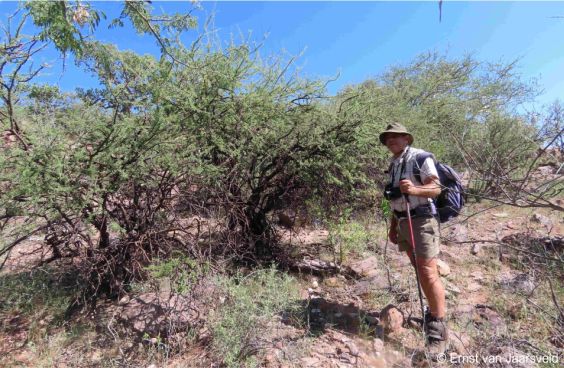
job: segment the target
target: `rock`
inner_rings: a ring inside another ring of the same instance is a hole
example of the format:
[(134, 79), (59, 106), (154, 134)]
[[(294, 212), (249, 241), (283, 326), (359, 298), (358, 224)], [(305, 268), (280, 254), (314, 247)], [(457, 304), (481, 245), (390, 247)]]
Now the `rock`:
[(474, 292), (480, 290), (482, 287), (482, 285), (477, 282), (470, 282), (467, 287), (467, 290), (471, 292)]
[(519, 229), (518, 225), (516, 225), (513, 221), (509, 221), (504, 224), (504, 228), (513, 230), (517, 230)]
[(538, 213), (536, 213), (532, 215), (531, 220), (534, 222), (540, 223), (541, 224), (548, 228), (552, 228), (553, 227), (553, 223), (551, 219), (545, 216)]
[(479, 253), (482, 247), (482, 243), (474, 243), (472, 246), (471, 250), (471, 254), (476, 255)]
[(358, 348), (355, 343), (351, 341), (346, 344), (349, 350), (351, 355), (355, 357), (359, 356), (360, 352)]
[(386, 368), (390, 366), (386, 360), (382, 355), (381, 357), (379, 352), (376, 352), (376, 356), (370, 355), (363, 355), (361, 365), (360, 363), (359, 367), (366, 368), (370, 367), (371, 368)]
[(423, 327), (423, 322), (421, 318), (414, 317), (410, 317), (407, 319), (407, 323), (409, 327), (413, 329), (422, 331)]
[(315, 357), (305, 357), (301, 359), (301, 366), (304, 367), (318, 367), (320, 362), (320, 359)]
[(364, 278), (360, 280), (353, 286), (352, 291), (353, 295), (357, 295), (359, 296), (369, 294), (375, 290), (384, 289), (388, 288), (389, 284), (384, 274), (381, 274), (370, 277)]
[(350, 354), (346, 353), (341, 353), (339, 356), (339, 361), (352, 365), (355, 364), (356, 359)]
[(369, 276), (373, 276), (381, 271), (378, 263), (378, 259), (374, 256), (372, 256), (361, 261), (353, 263), (350, 267), (353, 272), (360, 278)]
[(457, 306), (455, 310), (455, 315), (471, 314), (473, 313), (475, 308), (474, 305), (470, 304), (461, 304)]
[(456, 285), (455, 285), (449, 282), (447, 282), (445, 288), (445, 290), (453, 293), (457, 295), (461, 293), (460, 287), (459, 289)]
[(318, 281), (317, 280), (313, 280), (312, 284), (312, 288), (315, 289), (319, 287)]
[(456, 300), (457, 296), (456, 294), (452, 293), (445, 289), (445, 298), (449, 300)]
[(103, 356), (101, 351), (97, 350), (93, 350), (90, 355), (90, 361), (93, 363), (98, 363), (102, 361)]
[(122, 298), (119, 303), (101, 303), (96, 310), (96, 314), (92, 316), (100, 326), (120, 331), (125, 328), (128, 334), (136, 334), (140, 337), (154, 338), (159, 337), (164, 341), (169, 339), (173, 340), (189, 328), (198, 329), (208, 317), (222, 294), (212, 279), (205, 278), (201, 280), (192, 287), (190, 296), (179, 295), (172, 292), (155, 291), (136, 294), (131, 292), (128, 298)]
[(499, 213), (494, 213), (493, 216), (499, 218), (507, 218), (509, 215), (507, 213), (503, 212)]
[(499, 283), (502, 288), (513, 292), (517, 291), (528, 294), (532, 293), (536, 289), (535, 281), (534, 277), (526, 273), (522, 273), (515, 276), (511, 276), (506, 274), (501, 275)]
[(372, 348), (377, 352), (382, 352), (384, 349), (384, 344), (383, 340), (379, 338), (375, 338), (372, 344)]
[(448, 264), (442, 260), (441, 259), (437, 259), (436, 263), (437, 263), (438, 272), (440, 276), (445, 276), (450, 274), (450, 268)]
[(457, 243), (463, 242), (467, 241), (468, 237), (467, 235), (468, 231), (466, 224), (458, 223), (454, 225), (447, 228), (446, 234), (443, 236), (445, 237), (447, 241), (451, 241)]
[(469, 350), (471, 342), (470, 338), (464, 333), (460, 332), (456, 332), (452, 330), (449, 330), (449, 339), (451, 347), (460, 355), (470, 355), (470, 350)]
[(380, 318), (382, 325), (386, 332), (393, 333), (400, 332), (403, 328), (404, 317), (400, 310), (396, 307), (392, 305), (388, 305), (382, 310), (380, 314)]
[(152, 337), (156, 336), (167, 337), (174, 331), (184, 330), (191, 325), (196, 323), (200, 318), (198, 309), (193, 309), (188, 298), (178, 295), (164, 295), (156, 293), (144, 293), (136, 296), (126, 302), (119, 304), (119, 309), (115, 312), (116, 320), (134, 331), (140, 335), (147, 334)]
[[(486, 321), (490, 326), (496, 329), (496, 331), (503, 330), (507, 327), (503, 319), (499, 314), (499, 313), (487, 306), (480, 305), (476, 307), (476, 311), (479, 318)], [(484, 323), (478, 320), (478, 324), (482, 324)]]
[(271, 365), (275, 364), (277, 359), (276, 360), (276, 355), (273, 353), (268, 353), (267, 355), (266, 353), (265, 359), (264, 357), (265, 362)]
[(364, 317), (365, 320), (369, 325), (374, 326), (378, 325), (380, 323), (379, 314), (378, 314), (374, 312), (367, 313)]
[(324, 280), (324, 284), (330, 287), (338, 287), (340, 284), (340, 282), (338, 278), (336, 277), (329, 277), (331, 278), (327, 278)]

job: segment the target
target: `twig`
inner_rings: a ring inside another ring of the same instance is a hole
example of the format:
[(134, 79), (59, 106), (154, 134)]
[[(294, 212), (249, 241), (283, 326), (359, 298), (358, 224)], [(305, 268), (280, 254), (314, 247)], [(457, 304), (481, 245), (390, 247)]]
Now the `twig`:
[(555, 305), (558, 310), (559, 314), (559, 319), (558, 317), (557, 322), (564, 323), (564, 314), (563, 310), (560, 306), (556, 297), (550, 277), (548, 278), (547, 278), (551, 292), (551, 296), (553, 301)]
[(38, 232), (44, 230), (49, 227), (50, 224), (46, 224), (37, 228), (23, 236), (15, 240), (1, 250), (0, 251), (0, 257), (7, 253), (13, 248), (20, 243)]
[(545, 259), (562, 263), (564, 263), (564, 261), (560, 259), (545, 256), (521, 249), (517, 247), (512, 246), (504, 242), (494, 240), (484, 239), (475, 239), (477, 240), (461, 241), (454, 242), (452, 243), (461, 244), (465, 244), (482, 243), (480, 242), (487, 243), (491, 243), (499, 245), (507, 246), (507, 247), (517, 251), (525, 253), (536, 257)]

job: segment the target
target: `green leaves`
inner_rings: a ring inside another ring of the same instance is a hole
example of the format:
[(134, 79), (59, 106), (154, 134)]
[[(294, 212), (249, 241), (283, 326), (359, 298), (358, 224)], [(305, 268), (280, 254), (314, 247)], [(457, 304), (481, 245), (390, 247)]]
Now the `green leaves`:
[(101, 17), (105, 17), (102, 13), (92, 8), (89, 4), (80, 2), (60, 1), (30, 1), (25, 3), (25, 7), (29, 12), (33, 19), (33, 23), (41, 29), (39, 36), (42, 41), (52, 41), (57, 49), (63, 52), (70, 51), (79, 54), (81, 53), (84, 39), (83, 27), (87, 26), (91, 33), (98, 25)]
[[(417, 146), (431, 151), (451, 164), (476, 162), (475, 169), (498, 170), (499, 175), (508, 175), (525, 161), (534, 145), (529, 137), (536, 131), (510, 109), (531, 92), (514, 75), (512, 66), (482, 64), (469, 57), (451, 60), (436, 54), (423, 55), (408, 66), (393, 67), (379, 78), (346, 88), (336, 96), (327, 96), (325, 81), (303, 77), (293, 56), (260, 57), (260, 46), (248, 41), (226, 43), (200, 36), (188, 47), (180, 43), (178, 33), (195, 26), (191, 14), (155, 15), (148, 2), (126, 1), (120, 17), (111, 24), (120, 27), (128, 18), (141, 35), (150, 35), (161, 47), (161, 56), (142, 55), (91, 39), (85, 41), (86, 25), (94, 32), (102, 15), (88, 5), (77, 2), (26, 2), (26, 6), (44, 41), (52, 41), (61, 52), (75, 52), (77, 65), (98, 79), (99, 88), (63, 93), (50, 86), (32, 85), (33, 73), (17, 77), (17, 88), (3, 90), (3, 96), (15, 96), (8, 105), (11, 127), (20, 122), (28, 147), (10, 147), (8, 157), (0, 159), (1, 204), (44, 220), (65, 219), (69, 227), (94, 244), (86, 229), (94, 227), (107, 247), (110, 233), (125, 244), (135, 244), (125, 252), (143, 245), (149, 260), (161, 241), (176, 214), (176, 204), (214, 213), (228, 234), (225, 253), (249, 246), (240, 254), (247, 254), (276, 240), (266, 214), (280, 208), (310, 205), (324, 210), (328, 220), (344, 208), (361, 209), (373, 208), (379, 197), (378, 186), (387, 179), (383, 172), (388, 165), (388, 151), (378, 141), (378, 134), (389, 120), (401, 120), (415, 134)], [(360, 229), (343, 227), (343, 232), (362, 240)], [(22, 67), (31, 57), (30, 52), (22, 58), (16, 53)], [(18, 43), (14, 41), (3, 47), (8, 50)]]

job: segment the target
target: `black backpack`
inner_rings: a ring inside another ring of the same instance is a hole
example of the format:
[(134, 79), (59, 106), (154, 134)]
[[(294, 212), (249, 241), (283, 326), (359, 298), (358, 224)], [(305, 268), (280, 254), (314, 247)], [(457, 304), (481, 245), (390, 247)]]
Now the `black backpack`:
[(427, 152), (423, 152), (416, 155), (416, 164), (413, 168), (413, 174), (421, 183), (420, 169), (427, 158), (431, 157), (435, 164), (439, 177), (440, 182), (442, 189), (440, 195), (434, 200), (440, 222), (443, 223), (459, 215), (466, 201), (464, 189), (460, 177), (456, 171), (448, 165), (438, 162), (432, 154)]

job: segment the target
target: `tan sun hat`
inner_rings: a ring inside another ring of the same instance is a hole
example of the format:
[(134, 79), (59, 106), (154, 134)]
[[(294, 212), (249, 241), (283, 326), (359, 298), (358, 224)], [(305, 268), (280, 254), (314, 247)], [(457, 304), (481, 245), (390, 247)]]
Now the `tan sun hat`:
[(413, 137), (402, 124), (395, 122), (388, 124), (386, 130), (381, 133), (380, 133), (379, 137), (380, 141), (384, 146), (385, 144), (385, 135), (389, 133), (393, 133), (404, 134), (408, 135), (408, 144), (410, 145), (413, 143), (414, 139)]

